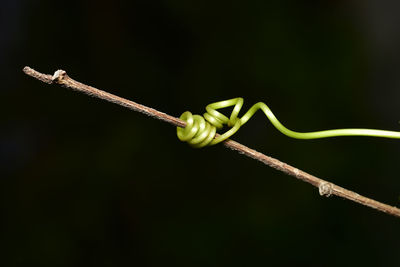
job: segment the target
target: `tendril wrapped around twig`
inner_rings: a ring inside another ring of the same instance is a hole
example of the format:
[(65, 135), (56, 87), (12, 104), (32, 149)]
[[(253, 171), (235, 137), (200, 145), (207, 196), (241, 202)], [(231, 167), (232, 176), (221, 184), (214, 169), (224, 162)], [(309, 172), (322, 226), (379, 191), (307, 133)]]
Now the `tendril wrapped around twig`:
[[(210, 104), (206, 107), (206, 112), (203, 116), (197, 115), (193, 115), (188, 111), (184, 112), (179, 119), (186, 121), (187, 125), (185, 128), (177, 127), (177, 133), (178, 137), (181, 141), (188, 142), (191, 146), (199, 148), (209, 145), (215, 145), (227, 139), (237, 132), (259, 109), (263, 111), (266, 116), (274, 126), (282, 133), (290, 137), (298, 139), (313, 139), (343, 136), (365, 136), (400, 139), (400, 132), (381, 130), (356, 128), (327, 130), (311, 132), (296, 132), (289, 129), (284, 126), (278, 120), (267, 105), (262, 102), (255, 103), (240, 119), (238, 116), (243, 104), (243, 98), (238, 97), (228, 100), (217, 102)], [(233, 110), (229, 118), (216, 110), (233, 106)], [(224, 125), (231, 127), (228, 131), (216, 137), (217, 129), (222, 129)]]

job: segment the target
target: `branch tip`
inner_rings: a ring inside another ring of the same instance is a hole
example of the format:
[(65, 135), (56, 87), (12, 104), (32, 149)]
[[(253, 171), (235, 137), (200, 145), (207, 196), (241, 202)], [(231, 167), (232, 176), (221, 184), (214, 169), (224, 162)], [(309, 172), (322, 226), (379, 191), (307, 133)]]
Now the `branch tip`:
[(48, 84), (52, 84), (53, 83), (52, 76), (50, 75), (44, 74), (37, 71), (27, 66), (26, 65), (23, 69), (23, 72), (29, 76), (30, 76)]
[(30, 67), (26, 66), (23, 68), (23, 72), (27, 74), (31, 69)]

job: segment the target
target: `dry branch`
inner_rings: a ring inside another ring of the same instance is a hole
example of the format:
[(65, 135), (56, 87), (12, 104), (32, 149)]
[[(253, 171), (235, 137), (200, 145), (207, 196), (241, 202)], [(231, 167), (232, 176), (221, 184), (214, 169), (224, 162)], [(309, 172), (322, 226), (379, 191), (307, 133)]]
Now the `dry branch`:
[[(261, 162), (271, 167), (310, 184), (318, 188), (320, 195), (328, 197), (334, 195), (356, 202), (363, 205), (400, 218), (400, 210), (396, 207), (385, 204), (366, 197), (309, 174), (274, 158), (267, 156), (248, 147), (232, 140), (227, 140), (222, 143), (226, 147), (236, 151), (246, 156)], [(49, 75), (38, 72), (29, 67), (25, 67), (23, 70), (26, 74), (48, 84), (58, 84), (76, 91), (114, 103), (157, 119), (162, 120), (178, 127), (186, 127), (186, 122), (167, 114), (106, 92), (84, 84), (74, 80), (67, 75), (65, 71), (61, 70), (57, 70), (53, 75)]]

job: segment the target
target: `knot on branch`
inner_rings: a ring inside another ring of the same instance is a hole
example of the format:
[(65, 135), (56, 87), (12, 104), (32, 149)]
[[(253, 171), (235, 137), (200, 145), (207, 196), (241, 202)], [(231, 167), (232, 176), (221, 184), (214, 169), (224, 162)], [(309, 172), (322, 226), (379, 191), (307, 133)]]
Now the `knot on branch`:
[(67, 76), (66, 71), (62, 70), (57, 70), (52, 77), (52, 82), (55, 83), (53, 82), (60, 84), (64, 83), (63, 82), (63, 79)]
[(332, 184), (327, 182), (323, 183), (321, 183), (318, 188), (319, 188), (319, 194), (322, 196), (330, 197), (331, 196), (333, 191), (332, 188)]

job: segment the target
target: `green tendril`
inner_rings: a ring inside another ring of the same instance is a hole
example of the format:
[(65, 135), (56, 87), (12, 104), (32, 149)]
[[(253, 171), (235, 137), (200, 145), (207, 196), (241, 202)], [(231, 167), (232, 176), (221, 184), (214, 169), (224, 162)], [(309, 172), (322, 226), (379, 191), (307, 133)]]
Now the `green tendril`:
[[(366, 136), (388, 138), (400, 139), (400, 132), (371, 129), (339, 129), (310, 132), (296, 132), (289, 129), (282, 125), (275, 116), (267, 105), (262, 102), (255, 103), (240, 119), (238, 116), (243, 104), (243, 99), (241, 97), (209, 104), (206, 108), (206, 112), (203, 116), (197, 115), (193, 115), (188, 111), (184, 112), (179, 118), (187, 123), (185, 128), (177, 127), (177, 135), (180, 140), (189, 143), (191, 146), (199, 148), (209, 145), (215, 145), (229, 138), (234, 134), (255, 114), (257, 110), (262, 110), (273, 125), (282, 133), (290, 137), (298, 139), (313, 139), (343, 136)], [(233, 110), (229, 118), (216, 110), (225, 108), (234, 106)], [(227, 132), (215, 137), (217, 129), (222, 129), (224, 125), (231, 127)]]

